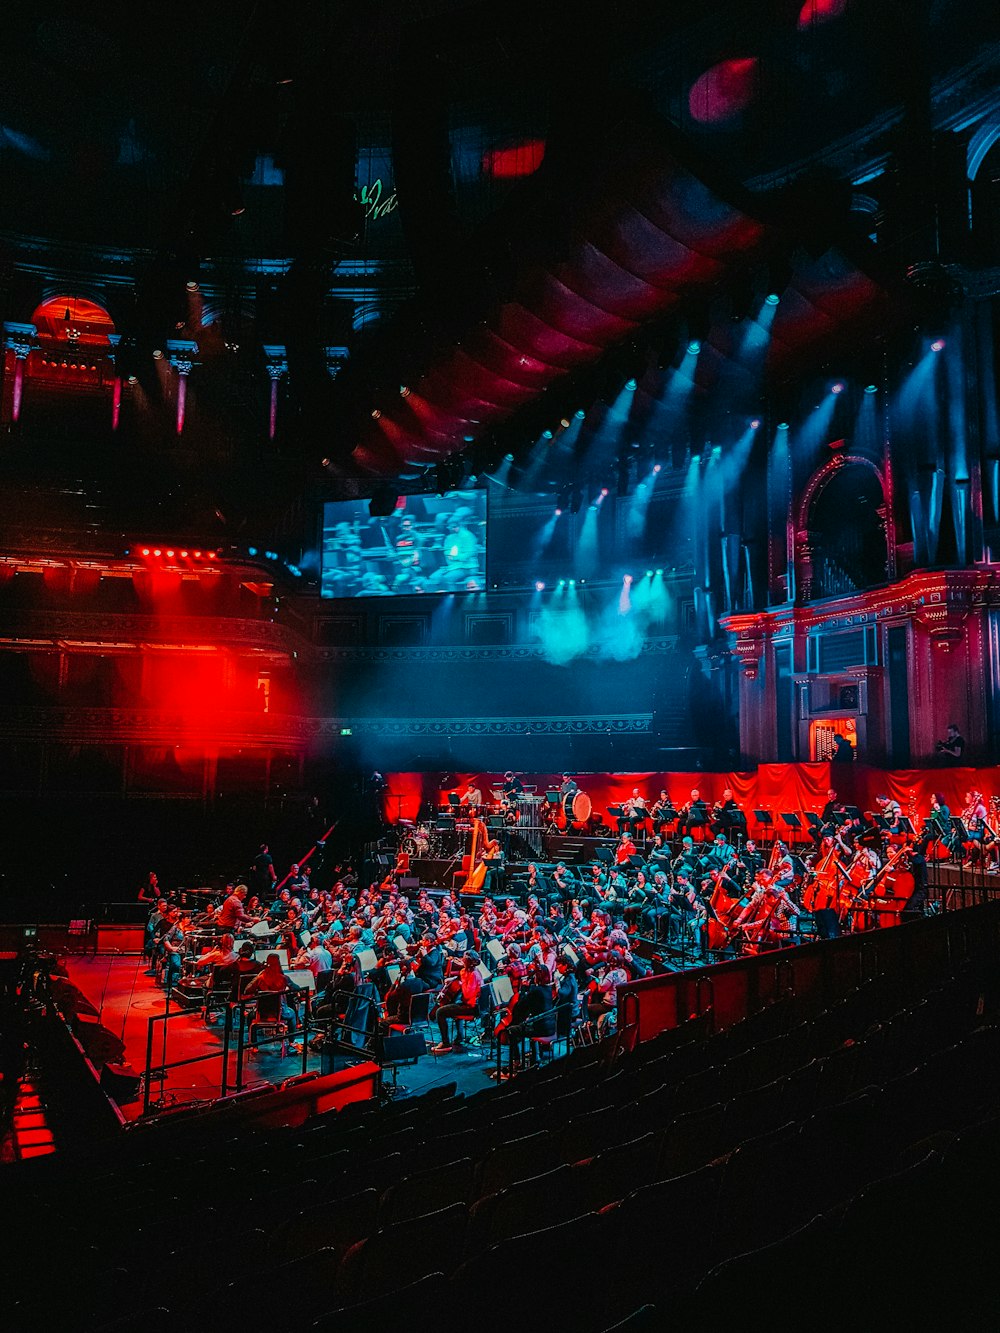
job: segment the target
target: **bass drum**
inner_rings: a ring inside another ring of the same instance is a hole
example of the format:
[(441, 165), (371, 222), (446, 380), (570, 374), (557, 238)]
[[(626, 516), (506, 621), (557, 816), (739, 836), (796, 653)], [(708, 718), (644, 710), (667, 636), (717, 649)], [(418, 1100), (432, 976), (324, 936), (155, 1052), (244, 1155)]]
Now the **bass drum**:
[(592, 812), (592, 801), (588, 794), (579, 791), (574, 794), (565, 798), (564, 807), (567, 825), (571, 825), (578, 830), (588, 825)]

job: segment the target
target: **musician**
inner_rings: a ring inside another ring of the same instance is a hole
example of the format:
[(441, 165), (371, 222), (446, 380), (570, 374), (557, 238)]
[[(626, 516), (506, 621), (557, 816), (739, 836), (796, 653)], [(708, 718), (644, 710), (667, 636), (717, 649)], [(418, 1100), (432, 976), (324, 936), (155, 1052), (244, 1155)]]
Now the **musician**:
[(637, 850), (636, 845), (628, 831), (622, 833), (620, 840), (615, 850), (615, 861), (616, 865), (630, 864), (630, 857), (637, 855)]
[(238, 935), (242, 929), (252, 924), (252, 920), (244, 910), (244, 904), (248, 894), (248, 887), (242, 883), (235, 886), (232, 892), (225, 900), (217, 919), (217, 925), (223, 931)]
[(657, 833), (662, 833), (665, 825), (673, 821), (676, 816), (671, 800), (665, 789), (661, 789), (659, 797), (649, 813), (653, 821), (653, 826)]
[(728, 841), (724, 832), (719, 831), (708, 849), (707, 857), (710, 870), (721, 868), (736, 860), (736, 850)]
[(879, 813), (885, 822), (886, 830), (889, 834), (895, 834), (902, 831), (900, 822), (902, 818), (902, 810), (899, 802), (883, 794), (876, 796), (876, 803), (879, 808)]
[(453, 1048), (448, 1033), (448, 1019), (477, 1018), (479, 1002), (482, 987), (482, 978), (478, 970), (479, 958), (476, 954), (469, 952), (464, 955), (458, 979), (458, 995), (456, 999), (438, 1006), (435, 1014), (438, 1025), (441, 1039), (432, 1049), (435, 1054), (449, 1053)]
[(573, 897), (577, 889), (577, 882), (573, 873), (563, 861), (559, 861), (553, 869), (552, 879), (554, 889), (564, 901)]
[(561, 783), (560, 790), (561, 804), (565, 807), (567, 796), (572, 797), (578, 793), (579, 789), (578, 785), (575, 780), (568, 775), (563, 774)]
[(699, 896), (686, 872), (680, 871), (675, 875), (674, 883), (668, 894), (668, 908), (673, 932), (682, 939), (686, 932), (691, 932), (697, 947), (704, 953), (702, 930), (708, 920), (708, 911), (706, 905)]
[(218, 968), (234, 966), (238, 961), (239, 956), (234, 948), (234, 937), (230, 934), (223, 934), (213, 947), (201, 953), (193, 962), (193, 970), (197, 972), (205, 968), (213, 967)]
[(715, 834), (728, 833), (730, 829), (741, 822), (741, 811), (734, 799), (732, 789), (725, 788), (720, 801), (715, 802), (712, 808), (710, 826)]
[(163, 983), (165, 989), (169, 990), (176, 984), (181, 974), (185, 949), (185, 937), (179, 909), (170, 907), (167, 916), (167, 924), (160, 941), (165, 965)]
[(968, 850), (968, 861), (973, 859), (973, 852), (981, 853), (988, 840), (987, 808), (980, 791), (971, 790), (966, 792), (962, 820), (968, 834), (968, 841), (961, 850)]
[(937, 792), (932, 794), (930, 812), (924, 821), (918, 845), (925, 856), (931, 843), (935, 841), (947, 842), (951, 833), (951, 814), (943, 793)]
[[(263, 994), (276, 994), (280, 996), (280, 1015), (290, 1035), (297, 1029), (297, 1015), (288, 1001), (288, 994), (299, 989), (283, 972), (278, 954), (272, 953), (267, 956), (263, 970), (254, 977), (245, 988), (244, 995), (248, 997)], [(292, 1053), (299, 1054), (302, 1048), (292, 1043), (287, 1049)]]
[(317, 936), (313, 936), (308, 946), (303, 946), (294, 957), (291, 964), (293, 968), (309, 968), (315, 980), (321, 972), (332, 970), (334, 965), (332, 954)]
[(651, 900), (654, 892), (644, 871), (638, 870), (634, 884), (627, 889), (626, 904), (622, 911), (622, 917), (629, 933), (634, 934), (638, 933), (639, 925), (642, 919), (644, 909)]
[(521, 780), (512, 772), (506, 772), (503, 776), (502, 790), (505, 796), (515, 800), (524, 794), (524, 786)]
[(946, 739), (935, 741), (935, 750), (941, 758), (942, 762), (957, 766), (961, 763), (965, 745), (965, 741), (955, 723), (948, 724)]
[(665, 846), (663, 837), (658, 833), (653, 838), (651, 844), (647, 847), (646, 854), (648, 869), (651, 873), (660, 870), (669, 871), (671, 863), (671, 857), (669, 851)]
[(412, 961), (407, 958), (399, 962), (400, 973), (396, 980), (390, 987), (385, 996), (385, 1007), (386, 1017), (389, 1023), (408, 1025), (410, 1020), (410, 1012), (413, 996), (426, 992), (427, 988), (419, 976), (414, 973)]
[(160, 892), (157, 875), (154, 871), (150, 871), (146, 883), (140, 886), (137, 897), (139, 902), (146, 902), (155, 903), (159, 900)]
[(555, 993), (556, 1015), (556, 1031), (558, 1036), (569, 1037), (579, 1008), (579, 984), (572, 964), (565, 957), (559, 957), (556, 970), (557, 974)]
[(682, 870), (689, 875), (694, 873), (697, 868), (700, 859), (694, 848), (694, 839), (688, 835), (682, 839), (680, 853), (674, 858), (671, 867), (675, 874)]
[(835, 732), (833, 738), (835, 747), (829, 762), (844, 763), (853, 763), (855, 756), (855, 750), (849, 741), (840, 732)]
[(521, 1062), (524, 1040), (538, 1037), (554, 1037), (556, 1033), (556, 1017), (550, 969), (543, 963), (536, 963), (532, 968), (528, 977), (528, 981), (514, 997), (510, 1009), (510, 1021), (497, 1027), (498, 1040), (503, 1044), (508, 1044), (512, 1047), (511, 1070), (516, 1069)]
[[(798, 910), (785, 890), (766, 876), (763, 871), (747, 906), (741, 911), (734, 924), (737, 930), (747, 926), (746, 942), (758, 948), (779, 947), (783, 944), (791, 943)], [(782, 930), (782, 922), (786, 929)]]
[(437, 990), (442, 986), (445, 961), (445, 954), (434, 933), (429, 931), (424, 934), (418, 953), (415, 974), (426, 989)]
[(678, 829), (687, 832), (694, 828), (703, 827), (708, 821), (708, 810), (705, 802), (701, 797), (699, 788), (691, 789), (690, 798), (681, 808), (679, 815)]
[(617, 991), (619, 987), (628, 984), (630, 979), (619, 950), (615, 949), (610, 951), (597, 979), (592, 980), (588, 988), (587, 1001), (588, 1018), (599, 1025), (604, 1016), (617, 1010)]
[(759, 870), (763, 868), (763, 858), (759, 852), (755, 841), (749, 838), (744, 845), (743, 850), (739, 858), (739, 864), (743, 869), (747, 877), (752, 881), (755, 877)]
[(627, 826), (634, 835), (645, 823), (649, 816), (645, 798), (637, 787), (634, 787), (631, 795), (624, 804), (624, 815)]
[[(834, 790), (830, 788), (827, 793), (827, 800), (820, 814), (820, 823), (823, 829), (830, 828), (837, 828), (846, 812), (846, 807), (840, 800)], [(814, 835), (818, 841), (820, 835)]]
[(462, 794), (460, 798), (461, 804), (467, 806), (470, 813), (473, 813), (482, 806), (482, 794), (481, 789), (476, 786), (473, 780), (470, 781), (466, 789)]

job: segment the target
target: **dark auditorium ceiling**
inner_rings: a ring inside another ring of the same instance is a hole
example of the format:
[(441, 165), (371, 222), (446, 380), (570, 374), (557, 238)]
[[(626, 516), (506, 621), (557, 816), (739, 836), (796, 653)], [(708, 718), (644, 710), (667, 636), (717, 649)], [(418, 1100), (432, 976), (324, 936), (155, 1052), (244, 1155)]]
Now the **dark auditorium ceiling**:
[[(996, 104), (1000, 69), (996, 4), (926, 0), (926, 31), (906, 0), (681, 0), (669, 5), (636, 0), (612, 6), (465, 3), (455, 0), (351, 5), (314, 0), (138, 6), (114, 0), (84, 8), (55, 0), (40, 11), (16, 6), (5, 16), (0, 58), (0, 250), (26, 235), (200, 259), (299, 261), (329, 271), (346, 257), (399, 268), (420, 299), (398, 322), (352, 348), (352, 365), (323, 408), (340, 423), (328, 449), (339, 470), (394, 475), (452, 453), (537, 401), (544, 384), (614, 353), (638, 329), (659, 323), (679, 301), (779, 252), (796, 255), (791, 281), (805, 302), (782, 311), (789, 346), (854, 330), (855, 315), (881, 315), (885, 294), (911, 257), (884, 244), (877, 255), (864, 249), (870, 219), (851, 211), (851, 191), (906, 197), (922, 167), (908, 136), (914, 123), (957, 130)], [(373, 393), (410, 375), (426, 377), (428, 421), (399, 449), (371, 427)], [(373, 212), (357, 230), (357, 209), (341, 190), (345, 150), (356, 158), (358, 187), (387, 190), (394, 169), (400, 207)], [(670, 249), (670, 264), (642, 273), (640, 257), (657, 247)], [(708, 213), (692, 228), (683, 215), (693, 193)], [(703, 365), (725, 362), (723, 329)], [(561, 349), (544, 340), (546, 319), (564, 336)], [(843, 300), (827, 300), (823, 284), (839, 285)], [(506, 382), (506, 401), (495, 402), (498, 376)]]

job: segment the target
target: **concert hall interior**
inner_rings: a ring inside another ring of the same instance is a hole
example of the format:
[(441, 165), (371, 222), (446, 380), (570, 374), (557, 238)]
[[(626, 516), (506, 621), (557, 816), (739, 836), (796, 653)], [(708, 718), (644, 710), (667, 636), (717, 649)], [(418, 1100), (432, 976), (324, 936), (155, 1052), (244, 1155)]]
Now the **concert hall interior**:
[[(768, 1313), (815, 1318), (820, 1298), (843, 1316), (981, 1325), (998, 1314), (989, 1266), (1000, 1116), (1000, 36), (988, 0), (630, 0), (614, 6), (438, 0), (418, 5), (223, 0), (168, 10), (54, 1), (0, 19), (0, 802), (0, 1176), (14, 1205), (0, 1321), (26, 1333), (52, 1325), (54, 1296), (34, 1278), (41, 1236), (67, 1280), (57, 1310), (69, 1328), (154, 1332), (207, 1319), (218, 1328), (370, 1328), (379, 1317), (509, 1327), (494, 1281), (549, 1272), (543, 1308), (580, 1333), (707, 1324), (766, 1296)], [(904, 1269), (902, 1227), (919, 1217), (921, 1266)]]

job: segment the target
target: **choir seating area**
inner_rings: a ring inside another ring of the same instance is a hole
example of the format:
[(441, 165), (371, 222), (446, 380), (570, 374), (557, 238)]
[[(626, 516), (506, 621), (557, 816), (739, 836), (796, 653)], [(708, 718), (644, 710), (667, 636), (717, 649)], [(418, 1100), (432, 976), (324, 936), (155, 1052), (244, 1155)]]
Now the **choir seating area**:
[[(710, 1011), (629, 1050), (629, 1031), (528, 1073), (507, 1086), (462, 1098), (451, 1086), (388, 1105), (362, 1102), (293, 1130), (237, 1130), (235, 1116), (187, 1113), (131, 1129), (112, 1142), (16, 1166), (9, 1171), (7, 1259), (25, 1278), (0, 1294), (2, 1325), (29, 1333), (51, 1327), (155, 1333), (162, 1329), (372, 1329), (394, 1321), (418, 1329), (470, 1323), (487, 1333), (542, 1318), (568, 1330), (707, 1328), (780, 1308), (784, 1321), (862, 1315), (866, 1326), (995, 1325), (998, 1304), (991, 1276), (998, 1235), (994, 1194), (1000, 1158), (1000, 910), (987, 905), (940, 920), (950, 943), (912, 970), (874, 975), (831, 1005), (791, 993), (718, 1033)], [(56, 1287), (32, 1262), (39, 1244), (59, 1256)]]

